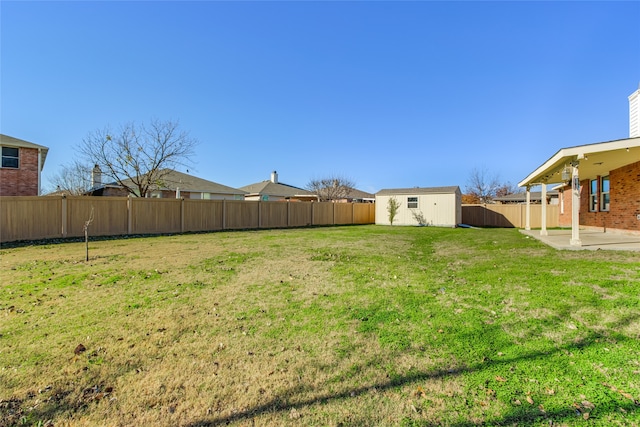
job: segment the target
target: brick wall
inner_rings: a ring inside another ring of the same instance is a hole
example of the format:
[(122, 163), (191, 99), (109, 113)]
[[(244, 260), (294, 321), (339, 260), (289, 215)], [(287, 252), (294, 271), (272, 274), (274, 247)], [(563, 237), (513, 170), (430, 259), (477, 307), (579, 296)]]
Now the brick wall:
[(610, 183), (610, 211), (589, 212), (589, 179), (581, 182), (580, 213), (580, 225), (613, 229), (640, 231), (640, 220), (636, 219), (640, 211), (640, 162), (636, 162), (614, 170), (610, 171), (609, 175)]
[(611, 203), (607, 227), (611, 228), (640, 231), (640, 221), (637, 217), (640, 213), (640, 161), (625, 166), (610, 172), (610, 182), (611, 186), (610, 191)]
[(559, 209), (560, 215), (559, 213), (558, 225), (561, 227), (571, 227), (571, 223), (572, 211), (571, 213), (572, 205), (572, 200), (571, 187), (567, 187), (563, 188), (559, 194), (559, 202), (561, 205), (564, 204), (564, 210)]
[[(605, 223), (608, 212), (589, 212), (590, 179), (580, 181), (580, 185), (581, 189), (580, 194), (580, 206), (579, 213), (580, 219), (579, 221), (580, 225), (599, 227), (606, 227), (606, 223)], [(600, 208), (600, 201), (598, 196), (598, 208)]]
[(38, 150), (29, 148), (19, 148), (19, 169), (7, 168), (0, 168), (0, 196), (38, 196)]
[(98, 195), (102, 196), (117, 197), (124, 197), (128, 196), (129, 193), (125, 190), (120, 188), (106, 187)]

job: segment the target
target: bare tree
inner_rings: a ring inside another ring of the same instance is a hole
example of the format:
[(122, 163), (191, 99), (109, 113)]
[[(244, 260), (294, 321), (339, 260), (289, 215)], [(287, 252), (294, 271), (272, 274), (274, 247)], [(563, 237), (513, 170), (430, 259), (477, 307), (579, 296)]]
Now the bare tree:
[(489, 173), (486, 169), (474, 169), (470, 173), (465, 190), (466, 194), (479, 201), (479, 203), (486, 203), (492, 201), (501, 185), (497, 174), (491, 175)]
[(311, 179), (305, 188), (319, 196), (320, 201), (330, 201), (344, 199), (348, 197), (351, 194), (355, 187), (355, 183), (351, 180), (342, 176), (335, 175), (320, 179)]
[(91, 178), (91, 168), (88, 166), (76, 160), (68, 165), (61, 166), (61, 168), (49, 181), (53, 188), (49, 191), (57, 191), (72, 195), (82, 195), (91, 189), (92, 185)]
[(503, 182), (496, 191), (496, 197), (503, 197), (511, 194), (515, 194), (522, 193), (524, 190), (516, 185), (511, 183), (512, 182)]
[(84, 224), (83, 228), (85, 239), (85, 261), (89, 262), (89, 254), (88, 235), (88, 229), (91, 223), (93, 222), (94, 218), (94, 208), (95, 207), (91, 206), (91, 210), (89, 218)]
[(99, 165), (103, 176), (116, 183), (129, 193), (136, 196), (145, 197), (154, 187), (164, 182), (165, 175), (182, 166), (188, 165), (198, 142), (186, 132), (179, 129), (179, 123), (175, 121), (161, 121), (156, 119), (147, 124), (126, 123), (115, 130), (107, 128), (90, 133), (80, 144), (79, 151), (82, 157), (90, 164)]

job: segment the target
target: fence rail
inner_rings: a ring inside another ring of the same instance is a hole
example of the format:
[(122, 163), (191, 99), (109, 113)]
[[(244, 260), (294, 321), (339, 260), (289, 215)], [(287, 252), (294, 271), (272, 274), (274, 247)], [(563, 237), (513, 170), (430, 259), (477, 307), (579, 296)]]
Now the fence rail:
[(111, 236), (145, 234), (162, 234), (242, 229), (280, 228), (322, 225), (375, 224), (375, 205), (368, 203), (290, 202), (170, 199), (119, 197), (49, 196), (45, 197), (0, 197), (0, 242), (76, 237), (84, 236), (83, 225), (93, 216), (89, 231), (91, 236)]
[[(485, 227), (507, 227), (524, 228), (526, 224), (526, 205), (522, 204), (490, 204), (486, 205), (462, 205), (462, 223), (474, 226)], [(546, 224), (548, 228), (558, 227), (559, 211), (559, 205), (546, 205)], [(542, 223), (542, 205), (533, 203), (530, 207), (530, 224), (531, 228), (540, 228)]]

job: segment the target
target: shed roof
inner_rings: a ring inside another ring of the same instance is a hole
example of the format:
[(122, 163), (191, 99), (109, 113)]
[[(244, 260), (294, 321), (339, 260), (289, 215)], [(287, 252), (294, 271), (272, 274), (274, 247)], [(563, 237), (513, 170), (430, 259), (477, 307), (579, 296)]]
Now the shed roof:
[(388, 189), (383, 189), (376, 193), (376, 195), (412, 195), (435, 194), (451, 194), (459, 192), (459, 186), (445, 186), (441, 187), (416, 187), (410, 188)]
[(9, 146), (25, 148), (41, 149), (41, 169), (43, 168), (48, 152), (49, 148), (45, 146), (40, 145), (27, 141), (12, 137), (4, 134), (0, 134), (0, 145), (5, 146)]

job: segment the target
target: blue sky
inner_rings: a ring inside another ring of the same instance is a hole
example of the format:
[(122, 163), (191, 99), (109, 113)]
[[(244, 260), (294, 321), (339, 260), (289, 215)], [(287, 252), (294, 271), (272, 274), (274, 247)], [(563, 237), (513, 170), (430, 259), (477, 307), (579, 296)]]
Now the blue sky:
[(182, 128), (200, 141), (191, 174), (236, 188), (266, 179), (276, 169), (282, 182), (304, 187), (310, 179), (333, 175), (349, 176), (361, 190), (374, 192), (383, 188), (458, 185), (464, 190), (471, 169), (483, 169), (515, 184), (561, 148), (628, 137), (628, 97), (640, 84), (640, 2), (88, 2), (1, 2), (0, 132), (50, 147), (43, 174), (45, 182), (73, 157), (74, 149), (90, 131), (131, 121), (178, 119)]

